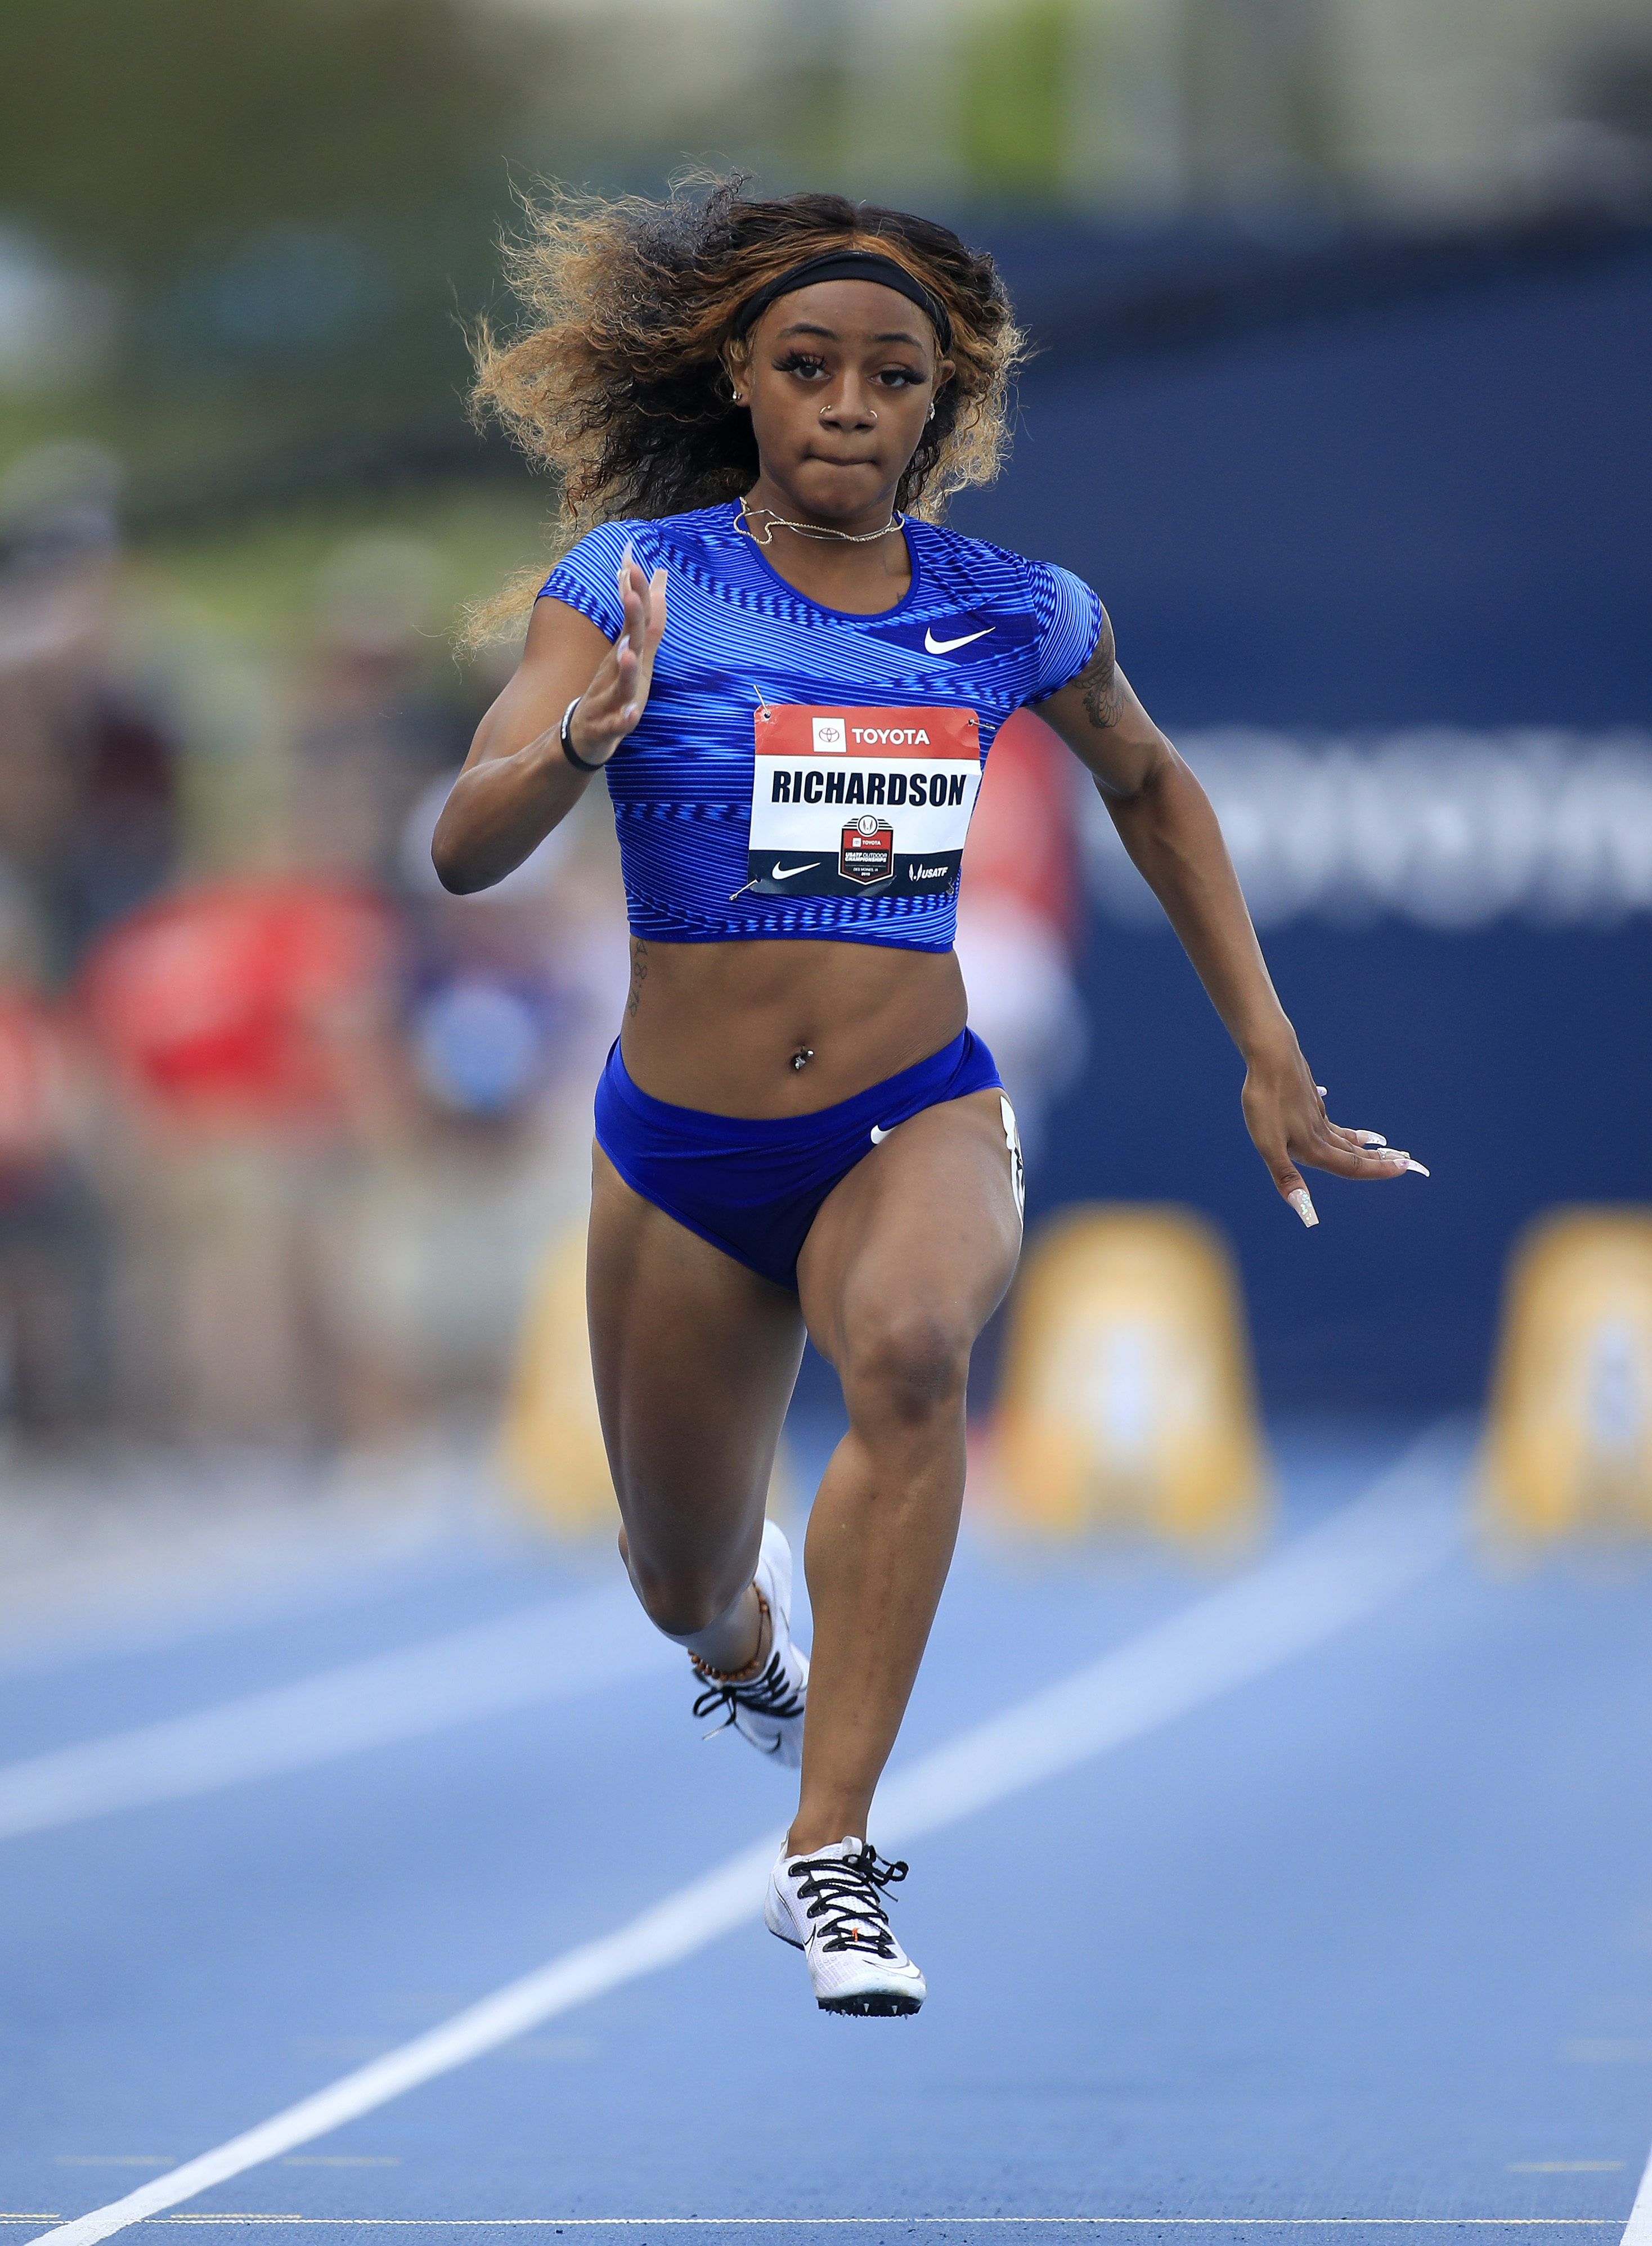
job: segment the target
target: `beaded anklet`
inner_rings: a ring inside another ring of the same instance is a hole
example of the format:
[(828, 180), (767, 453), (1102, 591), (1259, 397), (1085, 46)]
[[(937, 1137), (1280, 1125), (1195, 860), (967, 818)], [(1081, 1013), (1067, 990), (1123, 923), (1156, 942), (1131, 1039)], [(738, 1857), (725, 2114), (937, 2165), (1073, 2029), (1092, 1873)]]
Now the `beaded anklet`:
[[(751, 1680), (760, 1673), (764, 1664), (761, 1651), (739, 1671), (732, 1672), (718, 1672), (690, 1651), (688, 1657), (697, 1673), (712, 1682), (724, 1684), (736, 1684)], [(763, 1624), (771, 1620), (771, 1611), (767, 1602), (753, 1583), (760, 1608), (759, 1649), (763, 1646)], [(772, 1637), (771, 1631), (771, 1651), (772, 1647)]]

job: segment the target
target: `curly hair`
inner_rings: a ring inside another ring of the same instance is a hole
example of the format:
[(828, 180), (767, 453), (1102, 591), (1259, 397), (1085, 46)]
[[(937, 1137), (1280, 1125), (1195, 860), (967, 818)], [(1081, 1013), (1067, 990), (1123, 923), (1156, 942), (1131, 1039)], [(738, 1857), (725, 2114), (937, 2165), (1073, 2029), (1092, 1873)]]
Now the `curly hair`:
[[(749, 488), (760, 466), (749, 415), (733, 405), (723, 362), (741, 306), (767, 282), (805, 259), (832, 248), (869, 248), (894, 259), (940, 300), (952, 322), (955, 371), (895, 492), (900, 509), (933, 521), (955, 491), (993, 479), (1008, 449), (1009, 388), (1025, 345), (992, 258), (923, 217), (813, 192), (767, 200), (747, 194), (748, 175), (677, 181), (667, 201), (596, 198), (552, 187), (540, 201), (524, 199), (527, 231), (503, 245), (506, 276), (529, 323), (504, 344), (484, 322), (475, 337), (474, 418), (497, 417), (530, 458), (560, 481), (559, 552), (597, 520), (654, 516), (714, 504)], [(502, 593), (469, 610), (462, 641), (473, 647), (520, 627), (533, 573), (522, 572)]]

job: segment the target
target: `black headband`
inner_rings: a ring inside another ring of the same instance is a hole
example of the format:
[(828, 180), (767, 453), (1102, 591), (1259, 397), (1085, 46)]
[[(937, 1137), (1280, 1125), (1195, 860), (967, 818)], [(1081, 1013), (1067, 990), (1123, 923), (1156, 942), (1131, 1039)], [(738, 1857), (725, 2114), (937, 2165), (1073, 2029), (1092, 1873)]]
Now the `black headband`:
[(765, 310), (778, 297), (819, 282), (839, 279), (866, 279), (896, 290), (926, 313), (934, 326), (942, 356), (951, 350), (952, 323), (943, 305), (935, 296), (894, 260), (876, 252), (853, 248), (823, 253), (799, 262), (772, 280), (743, 303), (735, 316), (732, 333), (743, 336)]

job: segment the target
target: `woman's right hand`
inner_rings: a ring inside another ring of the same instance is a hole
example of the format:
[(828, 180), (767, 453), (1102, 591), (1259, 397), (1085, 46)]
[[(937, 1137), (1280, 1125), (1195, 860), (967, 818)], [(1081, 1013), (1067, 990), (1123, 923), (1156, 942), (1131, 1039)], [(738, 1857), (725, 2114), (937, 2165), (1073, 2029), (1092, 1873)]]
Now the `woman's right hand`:
[(572, 746), (586, 767), (604, 764), (643, 715), (666, 614), (664, 571), (646, 579), (628, 546), (617, 572), (623, 620), (617, 639), (607, 644), (597, 623), (553, 596), (536, 601), (520, 664), (478, 727), (466, 763), (436, 825), (432, 861), (443, 886), (460, 895), (490, 887), (519, 865), (581, 798), (590, 778), (562, 752), (561, 718), (576, 691), (580, 696), (568, 724)]
[(586, 764), (605, 764), (641, 719), (649, 696), (655, 658), (666, 623), (666, 572), (661, 568), (646, 578), (628, 542), (616, 574), (624, 620), (622, 631), (574, 708), (568, 731), (574, 752)]

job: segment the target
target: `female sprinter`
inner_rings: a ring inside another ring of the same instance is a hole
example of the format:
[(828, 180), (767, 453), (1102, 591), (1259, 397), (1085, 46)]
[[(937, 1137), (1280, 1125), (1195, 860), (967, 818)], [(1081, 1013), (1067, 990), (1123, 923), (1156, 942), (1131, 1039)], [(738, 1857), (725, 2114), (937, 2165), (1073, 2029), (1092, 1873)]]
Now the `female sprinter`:
[[(450, 890), (479, 890), (522, 861), (605, 767), (628, 895), (633, 973), (622, 1026), (597, 1091), (588, 1300), (594, 1369), (631, 1583), (654, 1624), (688, 1650), (700, 1698), (779, 1764), (801, 1766), (800, 1800), (765, 1897), (769, 1929), (802, 1950), (819, 2006), (863, 2016), (915, 2011), (926, 1983), (891, 1931), (884, 1891), (907, 1868), (880, 1861), (867, 1839), (874, 1789), (898, 1732), (953, 1552), (965, 1475), (965, 1383), (974, 1339), (1007, 1289), (1019, 1251), (1023, 1181), (1016, 1124), (989, 1051), (971, 1034), (953, 940), (959, 864), (982, 764), (1002, 720), (1032, 703), (1089, 771), (1246, 1061), (1243, 1117), (1282, 1195), (1313, 1225), (1303, 1164), (1353, 1178), (1399, 1176), (1409, 1158), (1330, 1122), (1269, 980), (1210, 804), (1115, 666), (1113, 631), (1098, 595), (1065, 571), (937, 527), (945, 495), (996, 470), (1018, 336), (994, 263), (933, 222), (819, 194), (758, 201), (737, 180), (666, 204), (553, 201), (514, 255), (514, 277), (538, 323), (507, 349), (483, 341), (479, 394), (561, 479), (571, 545), (535, 600), (520, 665), (484, 719), (435, 833), (433, 859)], [(811, 1660), (790, 1637), (792, 1556), (764, 1501), (806, 1332), (840, 1376), (849, 1424), (814, 1500), (805, 1552), (814, 1623)]]

